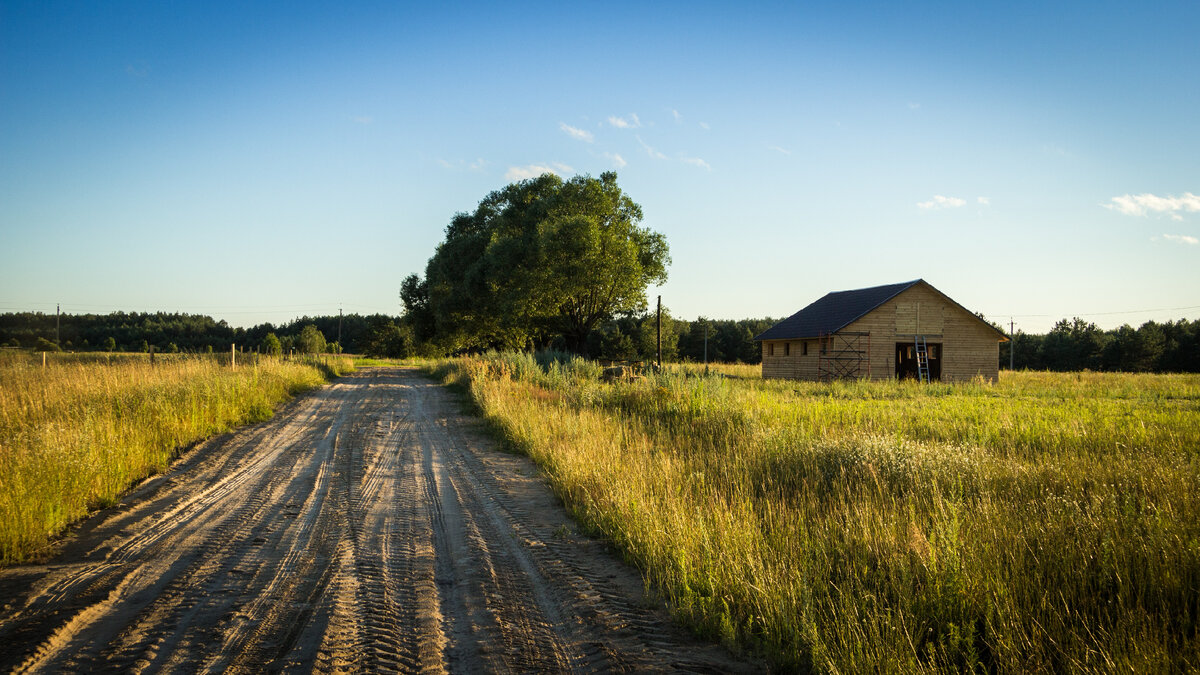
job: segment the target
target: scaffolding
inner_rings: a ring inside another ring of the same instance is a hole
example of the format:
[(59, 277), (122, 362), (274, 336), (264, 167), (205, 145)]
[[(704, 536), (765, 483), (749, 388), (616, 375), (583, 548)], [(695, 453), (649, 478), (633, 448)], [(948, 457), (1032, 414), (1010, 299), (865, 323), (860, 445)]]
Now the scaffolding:
[(851, 380), (871, 377), (870, 360), (870, 332), (838, 332), (819, 336), (818, 367), (818, 381), (829, 382), (836, 380)]

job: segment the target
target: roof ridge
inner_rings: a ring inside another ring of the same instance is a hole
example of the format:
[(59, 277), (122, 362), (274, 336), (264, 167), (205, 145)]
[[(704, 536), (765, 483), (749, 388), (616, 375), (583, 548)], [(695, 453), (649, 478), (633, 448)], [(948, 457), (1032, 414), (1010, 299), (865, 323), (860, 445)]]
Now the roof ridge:
[(827, 293), (787, 318), (775, 324), (754, 338), (755, 341), (778, 339), (805, 339), (835, 333), (874, 310), (898, 295), (918, 284), (923, 284), (970, 315), (974, 314), (922, 278), (909, 281)]

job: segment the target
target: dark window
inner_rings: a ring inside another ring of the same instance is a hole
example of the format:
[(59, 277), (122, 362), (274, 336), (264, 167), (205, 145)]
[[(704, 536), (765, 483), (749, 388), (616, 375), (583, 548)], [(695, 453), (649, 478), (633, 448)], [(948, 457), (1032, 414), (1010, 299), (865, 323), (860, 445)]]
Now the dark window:
[(784, 344), (784, 355), (786, 356), (790, 356), (790, 342)]
[(768, 356), (774, 356), (774, 344), (772, 343), (768, 343)]
[(801, 343), (802, 349), (801, 355), (803, 356), (807, 356), (808, 354), (808, 343), (809, 342), (805, 341)]

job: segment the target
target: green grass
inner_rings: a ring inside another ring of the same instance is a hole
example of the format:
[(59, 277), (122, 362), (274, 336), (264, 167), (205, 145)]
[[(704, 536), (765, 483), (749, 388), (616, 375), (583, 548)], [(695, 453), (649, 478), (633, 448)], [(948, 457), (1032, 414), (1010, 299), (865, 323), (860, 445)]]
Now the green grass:
[(180, 447), (244, 423), (269, 419), (276, 405), (299, 391), (322, 385), (327, 377), (353, 369), (349, 359), (315, 357), (291, 360), (245, 357), (234, 370), (229, 367), (229, 355), (157, 357), (153, 365), (143, 356), (52, 355), (44, 368), (39, 355), (6, 354), (0, 362), (0, 565), (33, 560), (46, 553), (52, 537), (93, 508), (114, 504), (132, 483), (164, 469)]
[(762, 654), (778, 668), (827, 672), (1195, 670), (1200, 658), (1200, 376), (1160, 375), (1005, 373), (997, 383), (919, 385), (899, 382), (807, 383), (762, 380), (746, 374), (676, 368), (638, 381), (601, 384), (595, 363), (524, 355), (492, 355), (429, 367), (447, 381), (462, 383), (510, 442), (539, 462), (579, 521), (613, 541), (665, 596), (678, 616), (698, 631), (734, 647)]

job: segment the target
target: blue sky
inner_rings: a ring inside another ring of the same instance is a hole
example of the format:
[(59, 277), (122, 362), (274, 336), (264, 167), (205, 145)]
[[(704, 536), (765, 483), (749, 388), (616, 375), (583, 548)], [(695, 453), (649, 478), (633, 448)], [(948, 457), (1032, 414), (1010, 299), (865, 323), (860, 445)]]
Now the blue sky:
[(622, 188), (644, 207), (646, 225), (667, 235), (674, 261), (666, 285), (652, 290), (680, 318), (786, 316), (826, 292), (924, 278), (967, 307), (1030, 332), (1044, 332), (1059, 318), (1081, 315), (1103, 327), (1200, 316), (1200, 83), (1200, 3), (1102, 3), (673, 4), (615, 3), (402, 4), (398, 3), (25, 3), (0, 0), (0, 311), (164, 310), (208, 313), (238, 326), (335, 311), (397, 313), (401, 278), (422, 270), (454, 212), (470, 210), (490, 191), (543, 170), (570, 175), (617, 170)]

